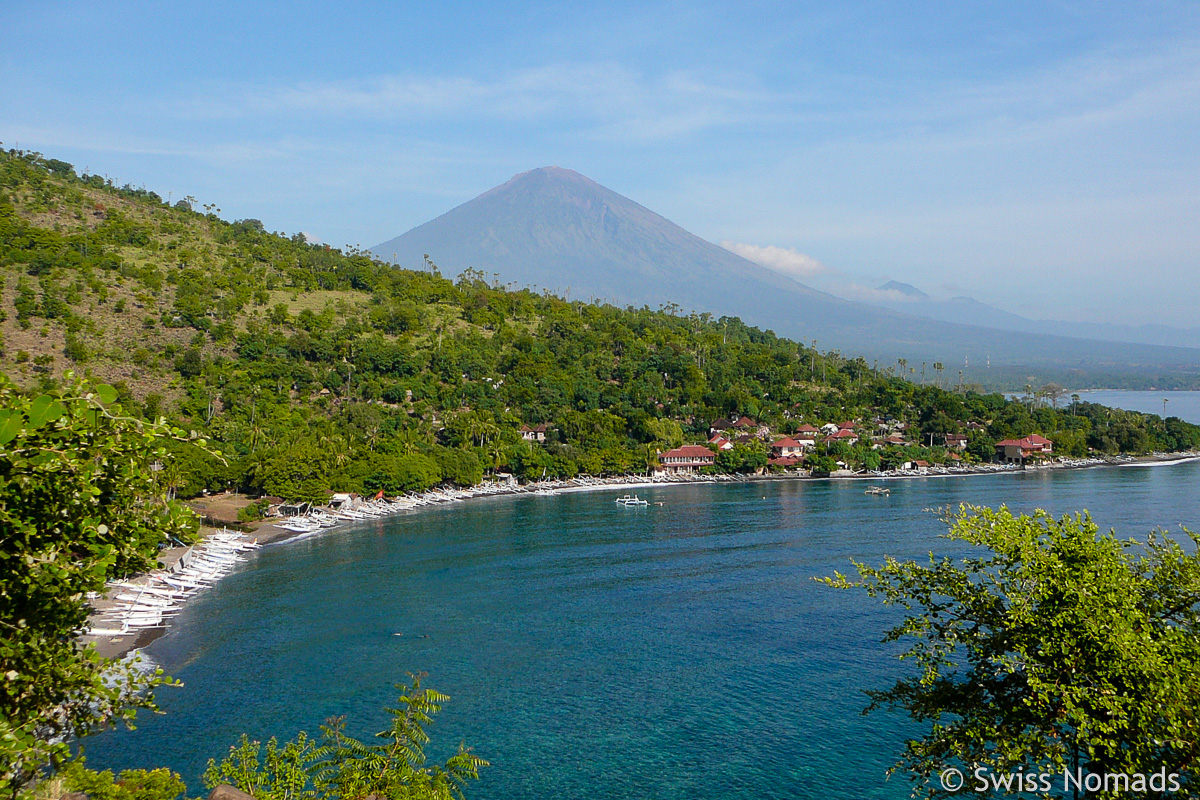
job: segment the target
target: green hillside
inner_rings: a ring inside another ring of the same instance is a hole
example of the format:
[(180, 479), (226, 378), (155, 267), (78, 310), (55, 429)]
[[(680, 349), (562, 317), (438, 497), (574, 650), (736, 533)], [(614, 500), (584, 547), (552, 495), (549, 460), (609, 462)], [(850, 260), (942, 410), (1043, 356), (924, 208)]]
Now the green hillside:
[[(529, 477), (646, 472), (658, 450), (685, 442), (704, 442), (712, 420), (746, 414), (782, 434), (808, 423), (894, 419), (908, 424), (908, 445), (871, 450), (865, 440), (852, 449), (839, 444), (817, 454), (872, 468), (911, 458), (944, 459), (945, 450), (918, 447), (947, 433), (970, 433), (969, 455), (986, 456), (995, 439), (1037, 432), (1054, 438), (1057, 452), (1176, 450), (1200, 446), (1200, 428), (1177, 421), (1069, 402), (1052, 388), (1024, 404), (970, 390), (932, 364), (877, 364), (814, 350), (728, 318), (646, 309), (623, 309), (496, 287), (471, 270), (451, 281), (437, 272), (396, 269), (364, 253), (350, 253), (264, 230), (257, 220), (223, 221), (213, 207), (199, 207), (189, 198), (170, 205), (151, 192), (76, 173), (71, 165), (33, 153), (0, 152), (0, 370), (25, 389), (50, 390), (69, 368), (118, 387), (123, 408), (150, 419), (162, 415), (211, 439), (222, 460), (182, 448), (164, 478), (183, 495), (231, 487), (292, 497), (320, 497), (325, 490), (412, 490), (445, 481), (470, 484), (492, 470)], [(752, 441), (719, 458), (721, 469), (750, 471), (766, 466), (765, 446)], [(522, 441), (519, 426), (549, 423), (545, 444)], [(897, 378), (924, 372), (924, 385)]]

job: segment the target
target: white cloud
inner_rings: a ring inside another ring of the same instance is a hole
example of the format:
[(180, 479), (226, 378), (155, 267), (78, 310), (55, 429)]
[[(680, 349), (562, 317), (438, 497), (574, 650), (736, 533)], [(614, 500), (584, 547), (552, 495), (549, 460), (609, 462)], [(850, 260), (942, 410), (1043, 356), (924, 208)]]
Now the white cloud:
[(873, 288), (855, 283), (849, 283), (827, 288), (831, 291), (847, 299), (856, 300), (869, 303), (912, 303), (917, 302), (922, 299), (898, 290)]
[(720, 246), (734, 253), (769, 269), (794, 278), (808, 278), (827, 271), (828, 267), (818, 260), (808, 255), (789, 248), (783, 248), (775, 246), (763, 246), (727, 241), (722, 241)]

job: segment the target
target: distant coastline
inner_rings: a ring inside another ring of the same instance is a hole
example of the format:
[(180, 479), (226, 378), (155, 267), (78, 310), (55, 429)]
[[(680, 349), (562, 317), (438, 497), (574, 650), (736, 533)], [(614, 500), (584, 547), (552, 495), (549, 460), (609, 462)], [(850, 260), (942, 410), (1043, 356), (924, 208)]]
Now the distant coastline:
[(1163, 400), (1167, 400), (1166, 416), (1177, 417), (1187, 422), (1195, 424), (1200, 423), (1200, 391), (1185, 389), (1158, 389), (1152, 390), (1130, 389), (1089, 389), (1076, 391), (1082, 401), (1098, 403), (1105, 406), (1159, 416), (1163, 415)]

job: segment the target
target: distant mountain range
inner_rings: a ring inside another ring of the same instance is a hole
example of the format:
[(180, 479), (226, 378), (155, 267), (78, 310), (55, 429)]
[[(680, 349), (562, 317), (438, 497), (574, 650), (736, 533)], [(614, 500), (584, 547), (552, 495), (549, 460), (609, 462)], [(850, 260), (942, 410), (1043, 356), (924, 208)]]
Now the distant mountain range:
[(1046, 320), (1036, 320), (1003, 310), (966, 296), (958, 296), (948, 299), (936, 299), (911, 284), (891, 280), (878, 288), (883, 293), (903, 296), (903, 300), (884, 297), (864, 302), (886, 309), (930, 319), (956, 323), (980, 325), (1005, 330), (1049, 334), (1087, 339), (1126, 342), (1166, 346), (1200, 348), (1200, 327), (1184, 328), (1152, 324), (1134, 326), (1109, 323), (1095, 323)]
[(1031, 380), (1057, 380), (1081, 388), (1104, 385), (1195, 383), (1200, 377), (1200, 349), (1094, 341), (1010, 328), (1003, 330), (979, 326), (980, 319), (945, 320), (836, 298), (754, 263), (698, 237), (635, 202), (569, 169), (546, 167), (521, 174), (433, 220), (370, 249), (377, 257), (410, 268), (423, 268), (426, 255), (448, 276), (472, 267), (511, 285), (532, 286), (580, 300), (603, 299), (621, 305), (660, 307), (675, 303), (683, 310), (734, 316), (789, 337), (890, 364), (903, 357), (911, 363), (941, 361), (952, 374), (964, 368), (964, 380), (991, 385), (1022, 385)]

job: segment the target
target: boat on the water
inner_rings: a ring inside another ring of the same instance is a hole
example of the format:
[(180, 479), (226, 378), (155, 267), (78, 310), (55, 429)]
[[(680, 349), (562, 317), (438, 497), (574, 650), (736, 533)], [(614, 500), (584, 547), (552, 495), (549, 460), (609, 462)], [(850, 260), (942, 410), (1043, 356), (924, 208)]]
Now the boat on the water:
[(616, 499), (615, 502), (620, 505), (628, 507), (631, 506), (645, 506), (649, 505), (648, 501), (639, 498), (636, 494), (632, 495), (627, 494)]
[(886, 496), (890, 495), (890, 488), (875, 486), (869, 486), (863, 493), (867, 495), (879, 495)]

